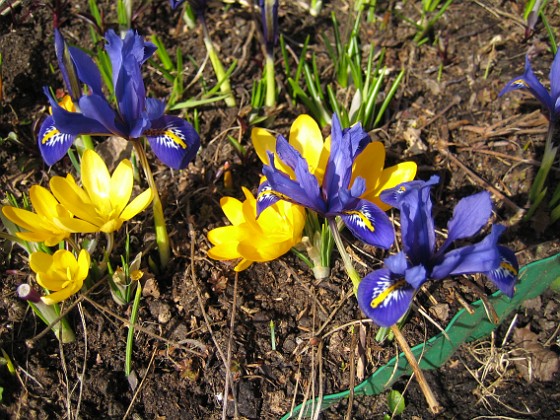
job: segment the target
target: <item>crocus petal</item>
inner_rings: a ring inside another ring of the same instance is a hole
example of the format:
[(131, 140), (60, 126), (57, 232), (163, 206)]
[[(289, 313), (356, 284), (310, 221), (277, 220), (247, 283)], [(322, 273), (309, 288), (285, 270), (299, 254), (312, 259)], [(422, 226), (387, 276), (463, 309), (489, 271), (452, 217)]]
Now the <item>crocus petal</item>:
[(461, 199), (454, 208), (453, 216), (448, 223), (448, 237), (443, 245), (438, 251), (438, 255), (443, 253), (453, 241), (460, 239), (468, 238), (478, 233), (487, 222), (491, 215), (492, 211), (492, 204), (489, 192), (484, 191)]
[[(77, 283), (72, 283), (72, 286), (60, 290), (56, 292), (51, 293), (47, 295), (41, 296), (41, 301), (47, 305), (51, 305), (62, 302), (80, 290), (82, 286)], [(37, 275), (37, 280), (39, 284), (40, 281), (40, 275)]]
[(442, 279), (450, 275), (481, 273), (485, 273), (497, 269), (500, 265), (501, 259), (501, 255), (498, 249), (497, 242), (501, 233), (506, 229), (501, 225), (494, 225), (490, 234), (486, 236), (483, 240), (476, 244), (463, 247), (447, 252), (433, 269), (430, 277), (434, 279)]
[(232, 197), (222, 197), (220, 200), (220, 206), (225, 215), (230, 222), (234, 225), (238, 225), (246, 221), (242, 210), (243, 206), (242, 202)]
[(191, 124), (182, 118), (166, 115), (152, 122), (150, 129), (144, 132), (156, 156), (165, 164), (175, 169), (184, 169), (195, 157), (200, 145), (200, 139), (198, 134)]
[[(354, 161), (352, 171), (352, 177), (350, 183), (351, 185), (358, 175), (366, 180), (366, 189), (363, 194), (363, 197), (367, 196), (376, 188), (383, 170), (385, 158), (385, 148), (381, 142), (375, 141), (366, 146), (362, 153), (359, 154)], [(405, 180), (400, 181), (404, 182)]]
[(386, 268), (384, 268), (370, 273), (363, 278), (358, 287), (357, 298), (360, 309), (370, 318), (381, 327), (389, 327), (395, 324), (399, 319), (405, 315), (411, 304), (415, 291), (404, 279), (395, 276)]
[[(82, 158), (81, 169), (81, 177), (83, 186), (90, 199), (95, 205), (104, 207), (110, 204), (111, 194), (111, 176), (105, 163), (101, 157), (92, 150), (86, 150)], [(131, 192), (132, 187), (126, 179), (124, 179), (124, 185), (129, 187)]]
[(554, 116), (554, 102), (547, 90), (539, 81), (532, 70), (528, 56), (526, 56), (525, 66), (525, 70), (524, 74), (509, 81), (499, 94), (501, 96), (511, 91), (518, 89), (527, 89), (548, 109), (550, 116)]
[(29, 194), (31, 202), (37, 214), (42, 215), (48, 218), (53, 218), (58, 216), (57, 207), (59, 203), (52, 194), (49, 190), (39, 185), (34, 185), (29, 189)]
[(41, 272), (47, 272), (50, 268), (53, 262), (53, 256), (49, 254), (42, 252), (33, 252), (29, 258), (29, 265), (32, 270), (36, 273)]
[(72, 176), (69, 173), (65, 179), (59, 176), (52, 177), (49, 183), (50, 187), (53, 194), (61, 204), (77, 217), (92, 223), (98, 226), (103, 221), (96, 211), (96, 205), (90, 200), (85, 191), (78, 186)]
[(120, 214), (119, 219), (126, 221), (131, 219), (138, 214), (147, 208), (153, 199), (154, 195), (151, 189), (148, 189), (137, 196), (128, 204)]
[(517, 279), (518, 271), (518, 263), (514, 252), (507, 248), (502, 246), (498, 246), (498, 250), (500, 254), (501, 260), (499, 267), (491, 271), (485, 273), (488, 278), (497, 286), (500, 291), (509, 297), (513, 297), (515, 283)]
[(241, 261), (234, 267), (234, 271), (236, 272), (240, 272), (250, 267), (253, 263), (254, 262), (246, 259), (241, 259)]
[(127, 159), (121, 161), (110, 177), (110, 190), (109, 197), (111, 206), (116, 214), (120, 214), (127, 205), (131, 196), (133, 188), (133, 170), (131, 162)]
[(302, 114), (296, 118), (290, 129), (289, 142), (294, 148), (300, 152), (302, 157), (307, 161), (310, 173), (315, 174), (315, 173), (319, 166), (322, 152), (324, 147), (323, 137), (320, 129), (316, 121), (308, 115)]
[(348, 228), (357, 238), (368, 244), (385, 249), (390, 248), (394, 241), (394, 231), (390, 220), (385, 213), (372, 203), (365, 200), (359, 200), (354, 208), (347, 209), (342, 212), (341, 217)]
[(38, 146), (45, 163), (50, 166), (59, 161), (65, 155), (75, 139), (76, 135), (65, 134), (61, 133), (56, 127), (52, 116), (48, 116), (41, 125), (38, 135)]

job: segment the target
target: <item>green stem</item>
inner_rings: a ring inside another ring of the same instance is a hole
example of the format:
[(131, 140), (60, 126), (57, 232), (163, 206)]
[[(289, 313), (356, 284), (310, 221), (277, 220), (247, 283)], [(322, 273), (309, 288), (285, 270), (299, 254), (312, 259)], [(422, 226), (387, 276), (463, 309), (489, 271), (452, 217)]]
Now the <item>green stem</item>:
[(335, 243), (344, 263), (344, 267), (353, 284), (354, 289), (354, 293), (356, 295), (359, 284), (361, 281), (361, 277), (355, 269), (342, 241), (338, 227), (335, 218), (327, 218), (332, 235)]
[(131, 313), (128, 329), (126, 348), (125, 361), (125, 374), (128, 378), (131, 372), (131, 364), (132, 354), (134, 339), (134, 330), (138, 315), (139, 306), (141, 295), (142, 288), (140, 283), (138, 283), (134, 300)]
[(219, 83), (221, 92), (225, 95), (227, 95), (224, 100), (228, 107), (236, 107), (236, 102), (232, 92), (231, 87), (225, 70), (219, 58), (213, 43), (209, 35), (205, 20), (202, 16), (198, 16), (202, 25), (204, 42), (215, 73)]
[(546, 193), (546, 189), (545, 184), (557, 154), (558, 148), (557, 144), (560, 137), (560, 124), (556, 121), (552, 120), (549, 125), (543, 157), (539, 169), (531, 187), (529, 194), (529, 198), (531, 206), (525, 217), (525, 221), (531, 219), (533, 215), (539, 206)]
[(272, 55), (267, 54), (266, 57), (265, 68), (266, 88), (266, 92), (265, 105), (269, 107), (276, 107), (276, 87), (275, 78), (274, 59)]
[(149, 186), (152, 190), (154, 196), (152, 204), (156, 237), (156, 240), (160, 257), (160, 263), (162, 267), (166, 267), (170, 258), (170, 244), (162, 205), (158, 190), (144, 150), (141, 141), (137, 139), (133, 141), (134, 148), (138, 156), (138, 158), (143, 169)]
[(106, 233), (107, 244), (106, 249), (104, 253), (104, 262), (108, 263), (112, 250), (114, 246), (114, 236), (113, 232), (109, 233)]

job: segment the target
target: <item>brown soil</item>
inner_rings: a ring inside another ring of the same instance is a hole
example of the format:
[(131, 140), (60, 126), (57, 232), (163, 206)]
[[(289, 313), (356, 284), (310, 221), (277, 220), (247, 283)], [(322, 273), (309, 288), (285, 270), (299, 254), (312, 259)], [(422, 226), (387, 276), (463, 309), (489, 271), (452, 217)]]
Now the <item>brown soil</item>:
[[(346, 391), (352, 381), (350, 365), (357, 362), (357, 338), (348, 327), (329, 335), (337, 327), (364, 318), (350, 292), (351, 284), (337, 261), (330, 280), (317, 283), (304, 265), (292, 255), (248, 269), (235, 278), (231, 265), (207, 259), (207, 231), (225, 223), (218, 201), (224, 194), (240, 197), (242, 184), (255, 191), (261, 166), (251, 149), (245, 111), (253, 80), (260, 76), (262, 60), (252, 14), (238, 4), (227, 8), (213, 5), (207, 13), (208, 23), (226, 66), (238, 59), (232, 82), (240, 107), (228, 110), (222, 103), (200, 108), (201, 153), (187, 171), (174, 172), (152, 160), (173, 242), (173, 259), (165, 272), (156, 275), (153, 290), (142, 299), (132, 363), (138, 383), (134, 390), (123, 373), (129, 308), (115, 305), (106, 287), (100, 287), (67, 314), (77, 334), (77, 342), (61, 346), (52, 334), (35, 337), (45, 327), (14, 294), (16, 286), (31, 276), (23, 252), (2, 241), (0, 298), (0, 344), (18, 369), (15, 377), (0, 366), (0, 386), (4, 388), (0, 418), (124, 418), (221, 418), (227, 368), (231, 371), (235, 396), (228, 399), (227, 416), (278, 419), (306, 396)], [(524, 35), (521, 2), (488, 0), (481, 2), (455, 2), (437, 25), (434, 33), (447, 48), (428, 43), (420, 47), (412, 43), (413, 27), (380, 2), (374, 23), (363, 23), (362, 38), (384, 49), (391, 79), (405, 66), (406, 77), (382, 125), (370, 134), (387, 145), (389, 164), (405, 158), (417, 161), (421, 180), (437, 172), (442, 180), (434, 195), (437, 219), (445, 223), (459, 198), (492, 186), (497, 221), (511, 225), (502, 240), (516, 251), (521, 265), (559, 252), (558, 224), (547, 229), (543, 213), (527, 224), (514, 218), (518, 210), (527, 206), (527, 193), (542, 153), (547, 123), (536, 100), (519, 92), (498, 100), (497, 94), (508, 79), (523, 72), (524, 54), (530, 47), (540, 58), (532, 60), (545, 81), (551, 61), (542, 22), (528, 40)], [(15, 131), (18, 141), (3, 141), (0, 153), (2, 191), (20, 196), (36, 183), (46, 185), (50, 176), (71, 171), (68, 158), (49, 168), (43, 164), (35, 143), (35, 133), (47, 107), (41, 86), (62, 87), (54, 56), (52, 12), (37, 2), (25, 2), (0, 18), (3, 94), (1, 106), (0, 137)], [(426, 375), (444, 411), (440, 418), (486, 418), (497, 415), (512, 418), (559, 418), (560, 410), (559, 379), (527, 382), (515, 367), (512, 338), (501, 346), (511, 319), (498, 329), (491, 349), (490, 338), (474, 358), (474, 345), (464, 346), (446, 365)], [(296, 55), (308, 34), (326, 76), (330, 70), (320, 34), (332, 35), (330, 13), (335, 10), (345, 30), (349, 8), (346, 1), (328, 2), (317, 19), (294, 5), (280, 7), (280, 28)], [(205, 59), (200, 29), (187, 31), (166, 1), (156, 0), (141, 8), (135, 18), (134, 27), (144, 35), (158, 34), (173, 53), (176, 46), (199, 64)], [(530, 326), (539, 341), (558, 354), (557, 328), (560, 322), (558, 295), (549, 292), (517, 312), (517, 326)], [(393, 342), (375, 343), (376, 326), (365, 321), (365, 367), (361, 375), (366, 377), (396, 354)], [(62, 29), (71, 43), (89, 48), (87, 23), (76, 15), (87, 10), (86, 1), (64, 9)], [(429, 308), (428, 292), (450, 308), (450, 315), (439, 321), (443, 326), (459, 308), (451, 289), (472, 301), (476, 298), (459, 284), (446, 282), (419, 294), (417, 303)], [(404, 378), (394, 387), (405, 392), (407, 407), (401, 418), (432, 418), (417, 384)], [(385, 395), (354, 398), (350, 417), (358, 419), (382, 418), (388, 409)], [(153, 249), (152, 217), (147, 211), (128, 225), (135, 252)], [(439, 332), (415, 310), (403, 329), (412, 346)], [(346, 235), (363, 274), (380, 265), (384, 252), (364, 247)], [(286, 135), (294, 118), (306, 109), (290, 104), (284, 89), (273, 129)], [(145, 78), (152, 95), (166, 97), (171, 87), (150, 65)], [(251, 153), (242, 161), (229, 144), (225, 130), (233, 127)], [(232, 166), (234, 191), (226, 191), (216, 174), (227, 160)], [(324, 412), (324, 418), (343, 418), (348, 409), (346, 400)], [(546, 13), (554, 31), (560, 23), (560, 14), (551, 3)], [(111, 2), (99, 2), (113, 28), (116, 14)], [(401, 14), (417, 20), (416, 2), (405, 2)], [(491, 355), (502, 357), (504, 370), (486, 362)], [(272, 350), (269, 321), (275, 321), (276, 349)], [(197, 71), (190, 63), (186, 64), (187, 80)], [(195, 97), (201, 90), (196, 82), (187, 94)], [(212, 85), (212, 71), (205, 69), (204, 78)], [(481, 378), (482, 367), (490, 366), (488, 376)], [(284, 75), (278, 75), (283, 88), (287, 87)], [(481, 386), (493, 388), (486, 394)]]

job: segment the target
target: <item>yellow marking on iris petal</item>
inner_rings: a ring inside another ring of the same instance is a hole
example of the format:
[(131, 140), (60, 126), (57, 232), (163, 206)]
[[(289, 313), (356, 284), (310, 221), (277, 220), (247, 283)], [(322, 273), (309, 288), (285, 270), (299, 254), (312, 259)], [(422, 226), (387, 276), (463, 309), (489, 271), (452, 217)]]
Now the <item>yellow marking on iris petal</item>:
[(529, 87), (527, 83), (524, 79), (519, 79), (513, 82), (512, 81), (512, 85), (521, 85), (525, 87)]
[(45, 133), (41, 141), (42, 144), (45, 144), (49, 142), (52, 138), (53, 137), (60, 133), (57, 129), (53, 127), (53, 128)]
[(395, 290), (400, 288), (405, 285), (406, 281), (403, 279), (401, 279), (386, 289), (371, 301), (370, 306), (374, 309), (378, 307), (387, 297), (387, 296)]
[(287, 201), (292, 202), (292, 199), (288, 196), (273, 190), (269, 189), (266, 189), (260, 193), (257, 197), (257, 201), (259, 201), (259, 200), (267, 195), (272, 195), (279, 198), (279, 199)]
[(145, 135), (152, 137), (163, 136), (165, 136), (172, 140), (174, 143), (178, 144), (181, 148), (185, 149), (188, 147), (187, 145), (180, 137), (170, 130), (169, 130), (148, 129), (150, 130), (146, 130)]
[(369, 219), (363, 214), (365, 213), (355, 210), (349, 210), (344, 212), (344, 214), (349, 215), (357, 215), (361, 220), (366, 227), (370, 232), (374, 232), (375, 230), (374, 226), (373, 225)]
[(502, 261), (500, 264), (500, 268), (502, 268), (506, 270), (514, 275), (517, 275), (518, 273), (518, 272), (510, 263), (506, 261)]

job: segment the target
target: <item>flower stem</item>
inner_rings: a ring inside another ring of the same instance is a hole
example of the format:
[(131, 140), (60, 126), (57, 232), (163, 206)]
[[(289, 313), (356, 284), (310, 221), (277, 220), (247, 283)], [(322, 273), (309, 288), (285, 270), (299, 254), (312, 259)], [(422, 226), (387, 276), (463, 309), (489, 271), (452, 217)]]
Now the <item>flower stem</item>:
[(434, 415), (440, 412), (441, 408), (424, 376), (423, 372), (420, 368), (405, 338), (397, 325), (394, 325), (390, 327), (400, 347), (404, 353), (412, 369), (418, 383), (424, 395), (430, 410)]
[(137, 139), (133, 141), (134, 148), (138, 156), (138, 158), (143, 169), (149, 186), (152, 190), (154, 197), (152, 203), (156, 236), (156, 240), (160, 257), (160, 263), (162, 267), (166, 267), (169, 261), (170, 255), (170, 244), (162, 205), (155, 181), (144, 150), (141, 141)]
[(272, 55), (266, 54), (265, 69), (266, 89), (265, 106), (272, 107), (276, 106), (276, 88), (275, 79), (274, 58)]
[(343, 245), (339, 230), (335, 218), (327, 218), (332, 235), (338, 250), (342, 258), (344, 265), (345, 270), (352, 281), (354, 290), (354, 294), (356, 294), (361, 278), (360, 276), (353, 266), (351, 259)]

